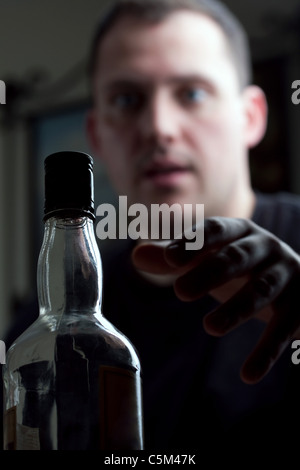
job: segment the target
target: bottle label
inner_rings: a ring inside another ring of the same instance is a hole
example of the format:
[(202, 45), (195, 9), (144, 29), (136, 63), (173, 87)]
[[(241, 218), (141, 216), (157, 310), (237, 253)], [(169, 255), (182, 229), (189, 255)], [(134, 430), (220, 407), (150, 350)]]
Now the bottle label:
[(100, 396), (100, 414), (101, 418), (100, 429), (100, 449), (141, 449), (143, 445), (141, 410), (141, 405), (140, 401), (141, 393), (136, 374), (128, 370), (107, 366), (100, 366)]
[(37, 428), (33, 428), (28, 426), (17, 424), (17, 445), (19, 450), (40, 450), (40, 446), (39, 429)]
[(39, 429), (19, 424), (17, 424), (16, 419), (16, 406), (15, 406), (6, 411), (4, 418), (4, 450), (40, 450)]
[(4, 414), (4, 449), (7, 450), (16, 450), (16, 406), (14, 406), (6, 411)]
[[(98, 366), (97, 370), (98, 382), (98, 392), (95, 398), (95, 406), (99, 408), (94, 415), (97, 432), (93, 435), (97, 438), (93, 445), (102, 450), (138, 450), (143, 448), (142, 410), (140, 378), (135, 372), (117, 367), (107, 366)], [(17, 422), (17, 405), (7, 410), (4, 415), (4, 450), (39, 450), (44, 447), (39, 427), (29, 426)], [(88, 427), (85, 427), (81, 419), (80, 424), (77, 419), (72, 419), (61, 422), (60, 434), (67, 433), (68, 438), (63, 441), (61, 449), (76, 449), (86, 436), (86, 429), (93, 424), (93, 419), (87, 416)], [(64, 406), (68, 409), (68, 404), (64, 401)], [(76, 437), (75, 442), (69, 437)], [(35, 413), (31, 412), (31, 418)]]

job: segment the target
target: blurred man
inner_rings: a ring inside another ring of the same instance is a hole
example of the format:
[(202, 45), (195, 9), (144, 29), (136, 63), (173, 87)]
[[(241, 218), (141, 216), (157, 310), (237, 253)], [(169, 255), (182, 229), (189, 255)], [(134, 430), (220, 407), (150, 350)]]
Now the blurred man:
[[(220, 4), (212, 0), (119, 1), (112, 5), (97, 31), (91, 57), (91, 81), (94, 106), (88, 117), (88, 132), (94, 153), (100, 157), (117, 192), (128, 197), (128, 204), (141, 203), (150, 208), (152, 204), (205, 204), (204, 247), (201, 251), (185, 251), (183, 239), (166, 248), (142, 245), (135, 247), (132, 264), (133, 242), (113, 246), (110, 254), (104, 254), (104, 314), (128, 336), (139, 350), (144, 373), (145, 448), (202, 448), (213, 442), (222, 443), (240, 439), (246, 444), (254, 435), (257, 442), (280, 437), (290, 424), (288, 418), (295, 409), (295, 396), (299, 393), (298, 372), (291, 364), (289, 346), (292, 337), (297, 337), (300, 317), (293, 305), (299, 286), (300, 214), (299, 200), (288, 195), (264, 196), (253, 191), (249, 177), (248, 151), (264, 137), (267, 118), (267, 104), (262, 90), (251, 84), (251, 69), (246, 37), (237, 20)], [(171, 282), (176, 276), (175, 284), (176, 298)]]

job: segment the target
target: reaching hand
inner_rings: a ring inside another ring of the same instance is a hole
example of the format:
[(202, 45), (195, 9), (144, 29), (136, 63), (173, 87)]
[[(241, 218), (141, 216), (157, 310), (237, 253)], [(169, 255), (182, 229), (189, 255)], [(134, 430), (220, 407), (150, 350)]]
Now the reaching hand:
[(182, 300), (192, 301), (208, 294), (212, 295), (221, 303), (218, 308), (204, 317), (204, 327), (210, 335), (222, 336), (254, 316), (264, 321), (267, 325), (262, 336), (245, 362), (241, 371), (241, 379), (247, 383), (256, 383), (265, 376), (293, 338), (300, 338), (300, 256), (287, 245), (273, 235), (247, 219), (238, 219), (216, 217), (204, 219), (204, 246), (200, 251), (185, 250), (185, 239), (176, 240), (165, 247), (150, 243), (138, 245), (133, 252), (133, 262), (138, 269), (158, 274), (172, 274), (176, 276), (174, 287), (176, 295)]

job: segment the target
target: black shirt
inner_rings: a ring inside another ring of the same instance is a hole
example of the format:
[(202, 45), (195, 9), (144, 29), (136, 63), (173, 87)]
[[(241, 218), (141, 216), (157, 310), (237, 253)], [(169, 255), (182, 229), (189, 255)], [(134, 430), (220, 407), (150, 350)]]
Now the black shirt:
[[(291, 361), (291, 349), (288, 348), (269, 374), (257, 385), (248, 385), (242, 382), (239, 375), (241, 366), (263, 332), (265, 325), (255, 318), (222, 338), (215, 338), (207, 335), (202, 326), (203, 316), (214, 308), (216, 302), (209, 297), (193, 302), (183, 302), (176, 298), (172, 287), (157, 287), (138, 275), (132, 265), (130, 258), (132, 243), (112, 243), (112, 251), (103, 253), (104, 282), (103, 310), (106, 317), (130, 339), (139, 353), (143, 374), (143, 379), (146, 449), (208, 449), (211, 443), (221, 443), (240, 440), (245, 442), (254, 435), (257, 442), (265, 442), (266, 437), (273, 441), (278, 438), (286, 438), (287, 432), (292, 438), (299, 418), (300, 370)], [(270, 196), (258, 194), (253, 221), (275, 234), (300, 253), (300, 199), (284, 193)]]

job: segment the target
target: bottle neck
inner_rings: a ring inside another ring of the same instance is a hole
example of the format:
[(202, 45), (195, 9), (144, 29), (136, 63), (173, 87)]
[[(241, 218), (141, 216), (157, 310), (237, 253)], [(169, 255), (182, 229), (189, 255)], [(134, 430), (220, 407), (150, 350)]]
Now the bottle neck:
[(94, 233), (93, 221), (85, 216), (74, 218), (65, 218), (51, 217), (45, 223), (45, 229), (43, 242), (39, 258), (37, 274), (39, 304), (41, 314), (48, 313), (99, 313), (101, 303), (102, 285), (102, 269), (100, 255)]

